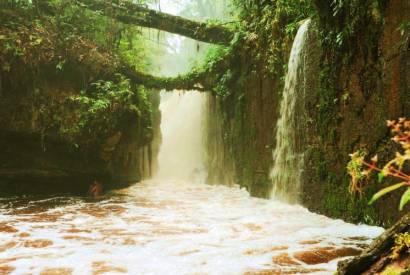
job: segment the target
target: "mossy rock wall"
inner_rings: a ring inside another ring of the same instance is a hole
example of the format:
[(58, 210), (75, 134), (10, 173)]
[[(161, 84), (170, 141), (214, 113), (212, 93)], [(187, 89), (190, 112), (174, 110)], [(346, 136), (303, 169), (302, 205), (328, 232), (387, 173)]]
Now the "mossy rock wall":
[(155, 91), (149, 91), (130, 82), (116, 73), (118, 66), (118, 58), (94, 45), (85, 39), (74, 35), (61, 44), (59, 40), (58, 29), (43, 16), (32, 20), (19, 11), (5, 9), (0, 11), (0, 165), (0, 195), (10, 194), (47, 193), (65, 192), (86, 193), (90, 184), (95, 180), (103, 183), (105, 189), (117, 188), (137, 182), (153, 173), (159, 140), (153, 137), (159, 132), (160, 119), (159, 106), (159, 94)]
[[(401, 193), (396, 192), (382, 198), (372, 207), (367, 203), (375, 192), (390, 183), (379, 184), (376, 179), (371, 179), (362, 196), (348, 194), (349, 178), (345, 167), (349, 159), (349, 154), (361, 149), (366, 150), (370, 156), (378, 154), (381, 164), (393, 157), (396, 149), (393, 143), (385, 121), (410, 116), (410, 57), (407, 45), (404, 50), (399, 48), (402, 38), (399, 28), (402, 23), (410, 20), (410, 3), (406, 1), (389, 1), (381, 11), (383, 16), (379, 25), (369, 20), (368, 25), (371, 35), (360, 38), (354, 46), (355, 52), (348, 51), (335, 54), (341, 59), (336, 59), (325, 50), (321, 67), (319, 73), (319, 86), (307, 106), (312, 124), (309, 128), (315, 130), (310, 133), (306, 162), (303, 204), (313, 211), (355, 222), (361, 222), (388, 226), (402, 215), (398, 210)], [(349, 55), (354, 58), (344, 63), (342, 58)], [(335, 63), (335, 59), (341, 62)]]
[[(395, 148), (391, 144), (386, 120), (401, 117), (410, 117), (410, 61), (408, 48), (400, 51), (398, 47), (402, 40), (399, 28), (402, 23), (408, 21), (410, 13), (408, 1), (393, 0), (381, 3), (377, 12), (372, 10), (375, 1), (367, 1), (355, 3), (357, 10), (365, 13), (359, 34), (349, 40), (348, 45), (343, 47), (338, 51), (332, 51), (328, 46), (328, 38), (333, 26), (327, 26), (320, 19), (320, 13), (313, 18), (317, 32), (317, 41), (310, 46), (310, 61), (308, 90), (305, 103), (308, 125), (304, 141), (306, 149), (301, 203), (313, 211), (337, 218), (342, 218), (348, 221), (382, 225), (389, 225), (401, 215), (397, 210), (400, 193), (395, 193), (382, 199), (373, 206), (368, 206), (367, 202), (374, 192), (383, 186), (374, 182), (368, 186), (362, 196), (353, 196), (348, 192), (349, 180), (346, 169), (350, 153), (363, 147), (371, 154), (378, 154), (382, 161), (393, 155)], [(273, 74), (266, 71), (262, 63), (255, 60), (251, 51), (245, 49), (231, 69), (241, 68), (239, 73), (234, 75), (236, 85), (232, 85), (227, 96), (214, 96), (210, 101), (208, 130), (210, 143), (209, 156), (211, 178), (213, 182), (230, 182), (244, 186), (255, 196), (268, 197), (271, 189), (270, 173), (272, 166), (272, 150), (275, 143), (275, 130), (285, 71), (278, 69)], [(282, 58), (279, 59), (279, 67), (287, 65), (291, 42), (289, 46), (281, 48)], [(274, 28), (271, 34), (283, 42), (283, 35)], [(339, 18), (338, 24), (348, 24)]]
[[(79, 94), (80, 90), (69, 82), (56, 76), (58, 84), (48, 80), (50, 76), (33, 90), (29, 81), (25, 83), (17, 82), (6, 75), (2, 74), (3, 81), (0, 89), (2, 96), (0, 103), (0, 121), (2, 121), (0, 129), (0, 146), (2, 154), (0, 156), (0, 194), (14, 194), (68, 192), (81, 193), (87, 192), (89, 184), (96, 180), (101, 181), (106, 189), (123, 187), (150, 176), (155, 168), (155, 159), (158, 152), (158, 142), (152, 143), (153, 135), (159, 132), (160, 119), (159, 110), (159, 94), (153, 91), (149, 99), (151, 103), (152, 113), (145, 114), (149, 118), (149, 124), (141, 125), (141, 121), (131, 114), (121, 115), (117, 125), (109, 125), (115, 130), (98, 137), (100, 141), (84, 143), (80, 138), (93, 141), (96, 135), (92, 131), (82, 130), (80, 135), (73, 139), (64, 137), (59, 130), (61, 125), (56, 117), (65, 117), (75, 110), (65, 101), (71, 96)], [(148, 135), (143, 131), (152, 133)]]
[(272, 74), (261, 74), (258, 70), (263, 70), (264, 64), (253, 67), (249, 52), (244, 52), (241, 57), (235, 59), (235, 73), (238, 78), (234, 81), (233, 87), (230, 87), (229, 94), (222, 97), (213, 95), (209, 95), (208, 106), (208, 117), (207, 134), (209, 183), (238, 184), (248, 190), (252, 195), (267, 198), (271, 190), (270, 171), (272, 164), (272, 150), (274, 143), (275, 122), (278, 115), (277, 111), (281, 88), (283, 84), (281, 80), (277, 80)]

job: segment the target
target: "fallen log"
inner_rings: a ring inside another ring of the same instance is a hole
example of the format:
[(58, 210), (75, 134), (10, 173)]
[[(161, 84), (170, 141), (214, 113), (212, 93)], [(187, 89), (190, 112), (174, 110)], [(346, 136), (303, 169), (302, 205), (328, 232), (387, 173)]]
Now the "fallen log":
[(75, 0), (79, 3), (92, 10), (101, 12), (106, 16), (111, 17), (122, 23), (136, 25), (149, 28), (152, 28), (176, 34), (194, 39), (199, 41), (216, 44), (228, 45), (234, 37), (234, 33), (224, 26), (204, 23), (191, 20), (178, 16), (176, 16), (150, 9), (138, 4), (135, 4), (129, 1), (123, 0), (110, 1), (98, 0)]
[(338, 266), (337, 275), (356, 275), (361, 274), (367, 272), (371, 272), (367, 274), (374, 274), (379, 272), (392, 260), (388, 257), (395, 242), (395, 236), (400, 233), (410, 232), (410, 213), (408, 213), (394, 225), (394, 226), (387, 230), (380, 236), (366, 249), (362, 253), (362, 254), (352, 259), (339, 262)]
[(145, 87), (155, 89), (161, 89), (169, 91), (178, 90), (187, 90), (208, 91), (212, 91), (214, 86), (213, 81), (208, 74), (204, 73), (199, 73), (195, 71), (191, 72), (187, 74), (181, 75), (174, 77), (162, 77), (154, 76), (141, 72), (134, 70), (127, 66), (123, 66), (120, 72), (132, 81), (132, 82), (144, 85)]

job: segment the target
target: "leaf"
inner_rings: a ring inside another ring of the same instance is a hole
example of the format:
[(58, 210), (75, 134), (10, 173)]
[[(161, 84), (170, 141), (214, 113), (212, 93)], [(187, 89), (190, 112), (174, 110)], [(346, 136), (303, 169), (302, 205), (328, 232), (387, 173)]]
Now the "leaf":
[(378, 173), (378, 182), (381, 183), (386, 176), (385, 172), (384, 171), (380, 171), (382, 172)]
[(400, 188), (406, 185), (406, 182), (402, 182), (382, 189), (380, 191), (373, 195), (372, 199), (370, 200), (368, 204), (370, 205), (372, 204), (381, 197), (387, 194), (388, 193)]
[(401, 198), (400, 203), (399, 210), (402, 211), (404, 207), (410, 200), (410, 186), (404, 193)]
[(56, 70), (57, 69), (61, 71), (62, 70), (64, 66), (66, 61), (64, 60), (60, 61), (56, 66)]
[(41, 44), (42, 40), (43, 42), (42, 38), (37, 38), (35, 41), (35, 45), (37, 45)]

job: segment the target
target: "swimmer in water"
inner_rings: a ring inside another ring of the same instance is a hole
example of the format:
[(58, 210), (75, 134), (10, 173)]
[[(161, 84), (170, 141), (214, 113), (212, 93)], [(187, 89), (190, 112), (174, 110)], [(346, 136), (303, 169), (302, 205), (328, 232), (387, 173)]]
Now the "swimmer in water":
[(103, 188), (102, 184), (97, 181), (94, 181), (93, 184), (90, 185), (88, 193), (89, 193), (89, 195), (94, 197), (95, 198), (99, 197), (102, 194)]

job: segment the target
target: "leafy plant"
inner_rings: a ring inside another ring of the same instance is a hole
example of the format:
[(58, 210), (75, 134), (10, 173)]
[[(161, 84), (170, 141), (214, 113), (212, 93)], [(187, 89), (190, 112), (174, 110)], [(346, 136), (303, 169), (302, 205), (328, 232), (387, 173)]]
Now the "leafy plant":
[[(71, 96), (66, 103), (72, 105), (75, 111), (69, 117), (65, 119), (60, 130), (60, 134), (69, 140), (85, 140), (90, 142), (100, 139), (97, 137), (105, 137), (110, 135), (116, 131), (122, 131), (121, 127), (127, 128), (129, 123), (136, 123), (135, 131), (141, 131), (150, 130), (151, 120), (150, 121), (151, 106), (145, 89), (141, 86), (134, 86), (128, 79), (117, 73), (117, 81), (107, 81), (101, 80), (94, 82), (88, 90), (82, 91), (79, 95)], [(148, 138), (152, 135), (151, 131), (142, 132), (141, 138)]]
[(351, 154), (351, 160), (347, 167), (348, 172), (351, 177), (351, 182), (348, 190), (352, 193), (361, 193), (366, 182), (370, 175), (374, 172), (378, 173), (378, 181), (381, 182), (386, 178), (392, 178), (397, 180), (399, 182), (382, 189), (374, 195), (369, 202), (370, 205), (383, 196), (391, 192), (402, 188), (403, 187), (407, 187), (401, 198), (399, 206), (399, 210), (402, 210), (406, 204), (410, 201), (410, 174), (405, 172), (406, 166), (410, 160), (410, 120), (401, 117), (398, 121), (388, 121), (388, 126), (390, 127), (391, 131), (394, 136), (392, 140), (401, 146), (401, 150), (395, 153), (395, 157), (389, 161), (383, 166), (378, 166), (378, 159), (377, 155), (372, 157), (370, 161), (365, 160), (365, 154), (362, 150)]
[(281, 71), (283, 63), (287, 61), (287, 52), (288, 40), (292, 40), (296, 33), (301, 21), (314, 15), (315, 12), (310, 1), (302, 0), (288, 0), (258, 1), (253, 1), (233, 0), (232, 3), (236, 6), (239, 11), (239, 19), (243, 29), (246, 33), (245, 38), (246, 44), (251, 52), (255, 65), (259, 62), (264, 64), (264, 70), (269, 73), (275, 73), (280, 76), (283, 72)]

